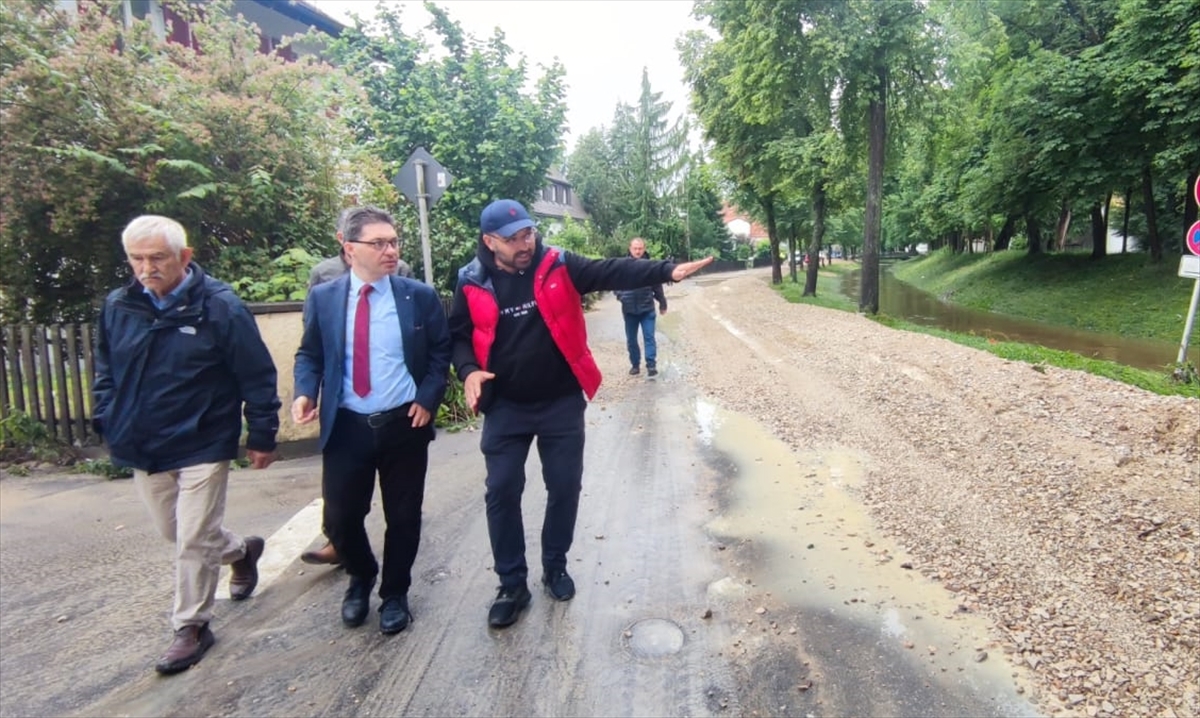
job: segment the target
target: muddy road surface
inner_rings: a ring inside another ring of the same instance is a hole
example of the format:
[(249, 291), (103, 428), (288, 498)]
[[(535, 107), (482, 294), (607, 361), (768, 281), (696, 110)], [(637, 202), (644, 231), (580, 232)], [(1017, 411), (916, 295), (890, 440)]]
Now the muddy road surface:
[[(178, 676), (159, 678), (151, 666), (169, 641), (172, 551), (155, 536), (129, 482), (42, 472), (0, 480), (0, 715), (159, 716), (628, 715), (1035, 715), (1046, 708), (1046, 691), (1018, 652), (1009, 651), (985, 600), (968, 600), (926, 569), (933, 557), (899, 530), (885, 530), (870, 493), (881, 467), (896, 464), (903, 475), (942, 471), (919, 452), (907, 457), (893, 442), (908, 429), (890, 426), (885, 455), (878, 454), (877, 420), (837, 387), (866, 363), (857, 332), (882, 332), (915, 373), (929, 350), (948, 351), (941, 342), (894, 332), (851, 315), (788, 306), (774, 297), (758, 274), (705, 277), (668, 288), (672, 311), (659, 321), (659, 377), (629, 376), (619, 304), (606, 296), (588, 316), (591, 342), (607, 381), (589, 410), (584, 491), (569, 568), (579, 588), (574, 601), (557, 603), (541, 590), (516, 626), (489, 630), (485, 615), (496, 590), (483, 508), (483, 466), (476, 432), (441, 433), (431, 448), (423, 536), (409, 599), (415, 623), (396, 637), (378, 633), (376, 596), (370, 620), (358, 629), (343, 628), (338, 611), (346, 580), (341, 570), (300, 564), (298, 551), (319, 540), (319, 462), (313, 457), (282, 460), (267, 470), (232, 474), (227, 526), (268, 537), (262, 583), (251, 601), (218, 601), (213, 626), (218, 642), (198, 666)], [(840, 365), (804, 370), (806, 341), (763, 322), (763, 312), (850, 329), (825, 332), (820, 357), (845, 356)], [(537, 547), (545, 494), (533, 451), (524, 503), (532, 589), (540, 589)], [(887, 392), (918, 392), (928, 404), (929, 388), (917, 381), (890, 386)], [(367, 521), (378, 548), (383, 528), (376, 509)], [(955, 507), (930, 508), (939, 516)]]

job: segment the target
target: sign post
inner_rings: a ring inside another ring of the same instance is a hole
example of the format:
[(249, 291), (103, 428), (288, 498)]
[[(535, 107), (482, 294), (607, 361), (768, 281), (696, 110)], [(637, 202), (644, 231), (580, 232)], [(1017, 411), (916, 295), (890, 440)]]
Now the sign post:
[(430, 234), (428, 220), (428, 212), (437, 202), (453, 180), (451, 174), (444, 168), (422, 147), (417, 147), (394, 178), (393, 183), (401, 193), (418, 207), (421, 242), (426, 284), (433, 286)]
[[(1192, 256), (1183, 255), (1178, 276), (1194, 278), (1194, 286), (1179, 352), (1176, 363), (1181, 366), (1185, 364), (1188, 345), (1197, 315), (1197, 307), (1200, 302), (1200, 219), (1187, 230), (1185, 237), (1185, 244)], [(1198, 176), (1193, 190), (1196, 202), (1200, 207), (1200, 176)]]

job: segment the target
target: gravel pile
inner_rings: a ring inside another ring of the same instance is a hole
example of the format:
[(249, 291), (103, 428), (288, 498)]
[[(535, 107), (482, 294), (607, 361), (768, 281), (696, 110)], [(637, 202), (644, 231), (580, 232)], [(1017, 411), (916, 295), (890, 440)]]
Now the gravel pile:
[(899, 541), (920, 562), (916, 567), (955, 595), (962, 609), (981, 613), (993, 623), (993, 641), (1027, 676), (1042, 711), (1055, 715), (1197, 716), (1200, 706), (1200, 401), (1156, 395), (1089, 374), (1008, 361), (936, 338), (893, 330), (853, 314), (787, 303), (771, 291), (762, 272), (700, 278), (671, 289), (680, 298), (677, 331), (686, 381), (735, 410), (750, 414), (798, 450), (848, 447), (870, 455), (864, 497), (879, 528)]

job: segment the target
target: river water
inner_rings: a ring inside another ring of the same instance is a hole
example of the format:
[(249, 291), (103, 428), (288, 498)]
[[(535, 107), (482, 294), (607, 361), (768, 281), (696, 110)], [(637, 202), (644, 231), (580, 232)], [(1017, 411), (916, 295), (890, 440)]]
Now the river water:
[[(1179, 352), (1179, 343), (1130, 338), (1118, 335), (1095, 333), (966, 308), (947, 303), (894, 277), (884, 263), (880, 279), (880, 312), (915, 324), (940, 328), (959, 333), (976, 335), (1001, 341), (1010, 341), (1037, 345), (1077, 353), (1090, 358), (1103, 359), (1146, 370), (1166, 370), (1174, 364)], [(840, 288), (841, 293), (857, 302), (860, 296), (860, 271), (844, 274)], [(1188, 358), (1195, 365), (1200, 365), (1200, 344), (1195, 329), (1188, 349)], [(1182, 318), (1178, 329), (1182, 340), (1184, 326)], [(1186, 314), (1187, 306), (1181, 306), (1178, 313)]]

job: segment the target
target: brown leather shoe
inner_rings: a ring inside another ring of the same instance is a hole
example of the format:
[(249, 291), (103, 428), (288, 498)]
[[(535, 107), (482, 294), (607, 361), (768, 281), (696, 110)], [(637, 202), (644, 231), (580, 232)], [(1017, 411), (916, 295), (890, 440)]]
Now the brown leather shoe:
[(331, 542), (327, 542), (324, 546), (319, 549), (312, 551), (305, 551), (300, 557), (302, 562), (309, 564), (316, 564), (339, 565), (341, 560)]
[(244, 557), (231, 563), (230, 598), (236, 602), (250, 597), (256, 587), (258, 580), (257, 563), (265, 549), (265, 539), (255, 536), (250, 536), (245, 539), (246, 548)]
[(166, 651), (159, 659), (155, 666), (155, 670), (160, 674), (168, 675), (184, 671), (199, 662), (206, 652), (215, 642), (215, 637), (206, 623), (200, 626), (194, 625), (189, 625), (177, 630), (173, 641)]

